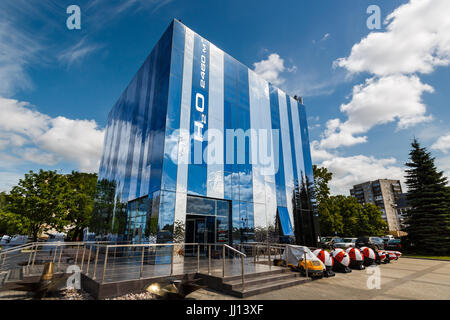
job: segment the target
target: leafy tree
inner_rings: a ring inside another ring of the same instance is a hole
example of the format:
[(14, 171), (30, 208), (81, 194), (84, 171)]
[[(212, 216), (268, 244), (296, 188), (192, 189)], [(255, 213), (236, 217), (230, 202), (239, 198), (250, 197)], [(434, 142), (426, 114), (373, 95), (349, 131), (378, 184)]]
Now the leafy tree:
[(314, 185), (316, 199), (318, 204), (320, 205), (320, 203), (324, 200), (328, 199), (330, 195), (330, 189), (328, 185), (329, 183), (332, 179), (332, 173), (328, 171), (328, 169), (324, 167), (318, 167), (317, 165), (313, 165)]
[(382, 218), (382, 213), (379, 207), (371, 203), (367, 203), (362, 206), (361, 214), (359, 216), (359, 223), (358, 221), (359, 229), (355, 236), (362, 236), (367, 235), (378, 236), (382, 236), (386, 234), (389, 230), (387, 222)]
[(7, 197), (6, 210), (12, 214), (14, 214), (10, 217), (21, 223), (16, 225), (28, 234), (32, 236), (35, 242), (40, 234), (53, 228), (61, 232), (70, 222), (67, 218), (70, 206), (71, 197), (70, 186), (67, 177), (59, 174), (55, 171), (45, 171), (41, 169), (38, 173), (31, 171), (20, 180), (18, 185), (13, 188)]
[(334, 200), (334, 197), (330, 197), (319, 204), (318, 208), (319, 214), (319, 218), (320, 230), (322, 235), (326, 235), (343, 234), (343, 220), (341, 215), (337, 214), (338, 210), (337, 206)]
[(71, 175), (67, 175), (71, 193), (70, 200), (70, 209), (67, 218), (69, 220), (72, 227), (68, 234), (69, 239), (76, 240), (77, 238), (82, 239), (83, 229), (89, 226), (94, 206), (94, 201), (96, 193), (97, 179), (97, 174), (93, 173), (83, 173), (72, 171)]
[(411, 208), (407, 213), (406, 229), (407, 235), (407, 244), (415, 246), (412, 248), (416, 253), (435, 254), (450, 253), (450, 194), (447, 186), (447, 180), (443, 175), (443, 171), (438, 171), (434, 163), (434, 159), (426, 149), (421, 147), (418, 141), (415, 138), (411, 144), (410, 161), (405, 164), (409, 169), (406, 170), (406, 183), (408, 187), (408, 193), (407, 198)]

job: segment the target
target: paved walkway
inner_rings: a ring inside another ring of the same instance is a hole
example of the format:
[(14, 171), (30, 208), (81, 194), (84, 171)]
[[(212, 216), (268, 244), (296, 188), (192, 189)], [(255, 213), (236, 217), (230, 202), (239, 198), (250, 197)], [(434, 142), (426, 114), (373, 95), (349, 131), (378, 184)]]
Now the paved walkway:
[[(381, 275), (380, 289), (367, 289), (367, 280), (371, 275), (365, 270), (354, 270), (349, 274), (336, 273), (335, 277), (322, 279), (291, 287), (250, 297), (247, 299), (256, 300), (307, 300), (312, 299), (345, 300), (381, 300), (404, 299), (450, 299), (450, 262), (415, 259), (402, 258), (389, 264), (379, 266)], [(230, 300), (236, 298), (205, 290), (199, 290), (188, 297), (202, 300), (219, 299)]]

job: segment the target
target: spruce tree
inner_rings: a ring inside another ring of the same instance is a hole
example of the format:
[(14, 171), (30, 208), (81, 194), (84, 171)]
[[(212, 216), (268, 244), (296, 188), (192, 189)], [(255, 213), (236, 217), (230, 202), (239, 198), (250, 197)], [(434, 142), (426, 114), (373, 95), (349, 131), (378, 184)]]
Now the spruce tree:
[(407, 169), (406, 182), (408, 189), (407, 199), (411, 208), (407, 213), (406, 230), (408, 234), (407, 239), (407, 245), (410, 246), (410, 250), (417, 253), (442, 255), (450, 253), (450, 194), (447, 186), (447, 179), (443, 176), (443, 172), (438, 172), (434, 163), (434, 159), (426, 149), (421, 147), (418, 141), (414, 139), (410, 153), (410, 162), (406, 162)]

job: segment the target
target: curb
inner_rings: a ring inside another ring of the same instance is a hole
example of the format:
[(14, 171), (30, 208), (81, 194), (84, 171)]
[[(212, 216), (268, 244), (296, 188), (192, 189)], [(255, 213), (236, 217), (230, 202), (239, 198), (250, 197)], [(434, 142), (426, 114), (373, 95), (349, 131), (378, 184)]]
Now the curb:
[(412, 257), (402, 256), (401, 258), (415, 259), (424, 260), (440, 261), (450, 262), (450, 260), (440, 259), (428, 258), (424, 258)]

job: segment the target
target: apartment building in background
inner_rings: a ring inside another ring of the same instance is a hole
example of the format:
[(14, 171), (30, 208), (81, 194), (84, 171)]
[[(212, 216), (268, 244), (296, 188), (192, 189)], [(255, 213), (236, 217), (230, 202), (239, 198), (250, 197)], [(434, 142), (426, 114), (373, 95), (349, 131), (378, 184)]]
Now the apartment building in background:
[(390, 233), (397, 233), (401, 230), (400, 223), (397, 211), (397, 202), (402, 192), (401, 184), (399, 180), (379, 179), (378, 180), (365, 182), (360, 184), (354, 185), (350, 192), (351, 196), (357, 198), (358, 202), (362, 204), (371, 203), (377, 205), (383, 213), (382, 217), (388, 224)]

